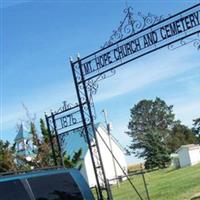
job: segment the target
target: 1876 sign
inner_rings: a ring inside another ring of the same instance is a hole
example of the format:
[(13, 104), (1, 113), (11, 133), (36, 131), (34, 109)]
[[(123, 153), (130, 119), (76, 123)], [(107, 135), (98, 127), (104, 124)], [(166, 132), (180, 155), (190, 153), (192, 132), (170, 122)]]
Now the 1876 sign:
[(69, 106), (71, 107), (65, 105), (61, 111), (54, 113), (53, 112), (50, 116), (46, 116), (48, 123), (52, 126), (49, 128), (51, 128), (55, 129), (56, 127), (57, 134), (62, 134), (70, 130), (75, 129), (81, 127), (82, 127), (82, 122), (80, 113), (78, 105), (73, 106)]
[(83, 72), (86, 79), (92, 78), (98, 74), (100, 74), (117, 67), (128, 62), (144, 55), (180, 40), (200, 32), (200, 4), (195, 6), (173, 16), (167, 18), (155, 24), (125, 38), (120, 41), (113, 44), (90, 55), (82, 59), (81, 60)]

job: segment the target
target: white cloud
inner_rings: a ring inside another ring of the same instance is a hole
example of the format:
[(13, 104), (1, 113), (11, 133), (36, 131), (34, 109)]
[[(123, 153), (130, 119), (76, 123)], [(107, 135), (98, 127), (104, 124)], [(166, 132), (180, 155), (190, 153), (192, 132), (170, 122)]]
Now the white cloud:
[(196, 118), (200, 117), (200, 98), (197, 100), (188, 100), (180, 102), (175, 105), (173, 110), (176, 115), (176, 119), (180, 119), (182, 122), (184, 124), (189, 125), (187, 126), (192, 127), (193, 122), (192, 120)]
[[(147, 86), (153, 83), (161, 81), (175, 76), (180, 75), (185, 72), (190, 71), (194, 68), (199, 67), (199, 61), (191, 62), (191, 56), (198, 55), (199, 52), (193, 47), (184, 47), (181, 49), (174, 51), (165, 50), (161, 52), (152, 54), (131, 63), (123, 66), (119, 69), (116, 70), (116, 75), (103, 81), (99, 82), (100, 88), (99, 86), (99, 91), (95, 98), (96, 101), (102, 101), (137, 90)], [(200, 88), (196, 88), (197, 90)]]
[[(194, 93), (199, 93), (200, 87), (196, 82), (192, 82), (194, 75), (198, 78), (198, 74), (191, 73), (187, 80), (181, 79), (181, 74), (189, 72), (199, 67), (199, 61), (196, 59), (192, 59), (196, 56), (199, 57), (199, 52), (192, 46), (186, 46), (174, 51), (170, 51), (166, 49), (160, 51), (149, 55), (123, 66), (116, 70), (116, 75), (112, 77), (99, 82), (99, 86), (98, 93), (94, 97), (95, 102), (105, 101), (112, 98), (132, 92), (135, 92), (139, 89), (141, 89), (154, 83), (163, 84), (160, 82), (174, 77), (179, 76), (177, 81), (187, 81), (191, 98)], [(31, 112), (40, 115), (52, 108), (55, 109), (61, 104), (63, 100), (67, 100), (70, 102), (76, 102), (76, 96), (75, 89), (72, 82), (64, 82), (62, 81), (52, 85), (48, 85), (38, 88), (20, 99), (15, 99), (14, 104), (7, 106), (1, 123), (4, 124), (3, 129), (5, 129), (16, 121), (25, 115), (21, 106), (22, 101), (29, 107)], [(198, 100), (191, 100), (186, 103), (179, 104), (175, 103), (184, 98), (184, 93), (183, 96), (179, 96), (179, 100), (170, 102), (177, 107), (173, 110), (177, 113), (177, 117), (183, 120), (187, 124), (198, 114), (199, 106)]]

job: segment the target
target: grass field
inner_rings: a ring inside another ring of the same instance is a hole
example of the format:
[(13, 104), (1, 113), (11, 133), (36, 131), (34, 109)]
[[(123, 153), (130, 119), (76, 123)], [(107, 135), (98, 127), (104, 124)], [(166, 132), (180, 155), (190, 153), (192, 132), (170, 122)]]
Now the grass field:
[[(197, 165), (176, 170), (170, 169), (160, 170), (148, 173), (145, 174), (146, 181), (148, 185), (148, 188), (151, 200), (200, 200), (200, 164)], [(133, 190), (128, 182), (125, 181), (120, 184), (120, 187), (112, 186), (112, 191), (114, 200), (139, 200), (139, 198)], [(141, 195), (144, 200), (147, 200), (145, 193), (144, 187), (141, 174), (133, 177), (131, 179)]]

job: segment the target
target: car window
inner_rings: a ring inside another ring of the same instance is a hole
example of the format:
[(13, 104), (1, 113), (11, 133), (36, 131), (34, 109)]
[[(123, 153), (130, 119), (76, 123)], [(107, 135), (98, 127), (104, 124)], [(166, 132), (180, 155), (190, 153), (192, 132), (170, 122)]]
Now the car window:
[(37, 177), (29, 178), (28, 181), (32, 190), (36, 200), (84, 200), (80, 191), (77, 185), (70, 174), (68, 173), (63, 173), (61, 174), (49, 175)]
[(0, 200), (30, 200), (29, 196), (25, 190), (22, 184), (19, 180), (15, 180), (13, 181), (1, 182), (0, 185)]

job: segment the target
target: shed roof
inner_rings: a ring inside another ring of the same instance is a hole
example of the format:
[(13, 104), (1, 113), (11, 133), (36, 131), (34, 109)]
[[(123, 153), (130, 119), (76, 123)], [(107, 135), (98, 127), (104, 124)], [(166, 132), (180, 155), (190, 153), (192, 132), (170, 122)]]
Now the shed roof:
[(176, 152), (177, 154), (180, 150), (185, 148), (186, 149), (190, 150), (195, 149), (199, 149), (200, 147), (200, 145), (196, 144), (189, 144), (187, 145), (182, 145), (179, 149), (178, 148)]

